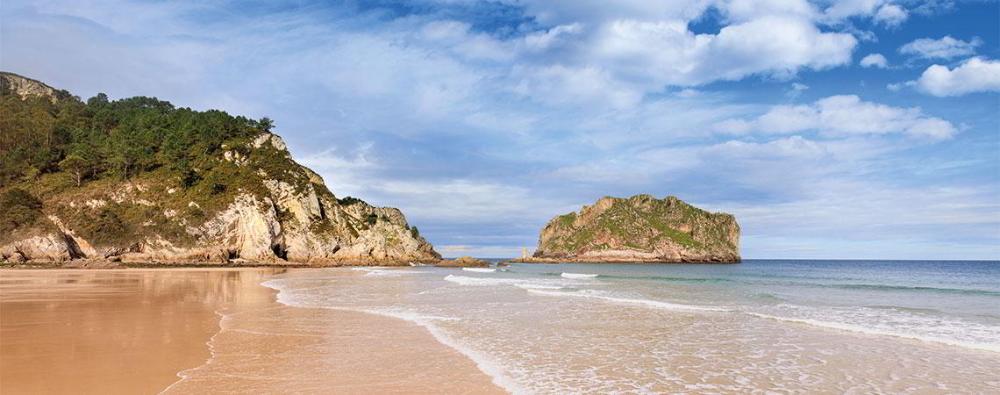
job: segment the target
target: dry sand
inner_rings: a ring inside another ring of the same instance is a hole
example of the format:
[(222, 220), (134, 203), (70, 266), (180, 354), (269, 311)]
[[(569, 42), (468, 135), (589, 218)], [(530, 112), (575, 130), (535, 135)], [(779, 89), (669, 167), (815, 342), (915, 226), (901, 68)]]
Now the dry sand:
[(156, 393), (167, 389), (166, 393), (364, 393), (486, 393), (503, 392), (467, 358), (436, 341), (424, 328), (400, 320), (356, 312), (286, 307), (275, 302), (275, 292), (258, 284), (278, 269), (129, 269), (121, 270), (0, 270), (0, 394), (42, 393)]

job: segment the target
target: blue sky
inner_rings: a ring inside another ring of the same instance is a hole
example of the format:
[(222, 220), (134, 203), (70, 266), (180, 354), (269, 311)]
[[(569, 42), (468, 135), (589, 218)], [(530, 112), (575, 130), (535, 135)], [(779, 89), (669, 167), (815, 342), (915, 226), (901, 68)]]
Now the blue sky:
[(750, 258), (808, 258), (999, 259), (1000, 253), (1000, 6), (996, 1), (806, 0), (546, 1), (475, 1), (471, 0), (274, 2), (50, 1), (6, 0), (0, 7), (0, 68), (40, 79), (86, 98), (101, 91), (113, 97), (154, 96), (197, 109), (217, 108), (254, 117), (271, 116), (297, 159), (322, 174), (335, 194), (400, 208), (443, 255), (511, 256), (536, 243), (538, 231), (552, 216), (572, 211), (605, 195), (675, 195), (700, 207), (734, 213), (743, 227), (743, 256)]

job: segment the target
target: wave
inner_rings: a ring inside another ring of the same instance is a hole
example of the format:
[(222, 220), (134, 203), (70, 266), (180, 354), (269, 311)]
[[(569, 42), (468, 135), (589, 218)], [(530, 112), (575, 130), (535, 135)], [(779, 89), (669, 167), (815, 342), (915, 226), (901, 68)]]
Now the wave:
[(737, 282), (739, 281), (729, 278), (713, 277), (702, 278), (696, 277), (680, 277), (655, 275), (645, 276), (632, 276), (610, 275), (601, 275), (600, 278), (632, 280), (641, 280), (662, 281), (671, 282), (694, 283), (718, 283)]
[(411, 270), (388, 267), (379, 267), (355, 267), (350, 270), (355, 271), (361, 271), (366, 272), (364, 276), (387, 276), (392, 277), (411, 274), (421, 274), (426, 272)]
[(824, 284), (823, 287), (846, 289), (885, 291), (919, 291), (941, 293), (973, 295), (990, 296), (1000, 296), (1000, 292), (996, 291), (983, 290), (979, 289), (957, 288), (947, 288), (919, 286), (885, 285), (877, 284)]
[(555, 290), (564, 289), (565, 287), (553, 285), (547, 285), (526, 283), (524, 284), (514, 284), (514, 286), (527, 290)]
[(387, 276), (392, 277), (404, 275), (415, 274), (419, 274), (424, 273), (419, 271), (403, 270), (378, 270), (374, 271), (371, 271), (365, 274), (365, 276)]
[(518, 287), (524, 289), (563, 289), (563, 284), (559, 281), (540, 279), (531, 280), (527, 279), (497, 278), (472, 277), (452, 275), (448, 275), (443, 280), (458, 284), (469, 286), (489, 286), (508, 285)]
[(705, 311), (720, 312), (729, 311), (726, 309), (707, 306), (698, 306), (679, 304), (647, 299), (636, 299), (608, 296), (586, 291), (567, 292), (538, 290), (527, 290), (534, 294), (549, 296), (588, 298), (597, 299), (616, 303), (640, 305), (646, 307), (664, 310), (683, 311)]
[(561, 272), (561, 277), (565, 278), (576, 279), (585, 279), (594, 278), (598, 277), (598, 274), (591, 274), (573, 273), (563, 272), (562, 274)]
[[(644, 276), (612, 275), (603, 274), (598, 277), (605, 279), (661, 281), (683, 283), (734, 283), (827, 288), (857, 290), (886, 291), (905, 291), (987, 296), (1000, 296), (1000, 291), (969, 288), (958, 288), (880, 284), (860, 283), (841, 283), (819, 282), (815, 280), (861, 280), (855, 279), (824, 277), (804, 277), (781, 275), (754, 275), (743, 278), (737, 277), (688, 277), (653, 275)], [(558, 272), (546, 272), (539, 274), (549, 276), (557, 276), (565, 274)]]
[(747, 314), (760, 318), (803, 324), (818, 327), (874, 335), (888, 336), (918, 340), (955, 346), (976, 350), (996, 352), (1000, 352), (1000, 344), (990, 343), (972, 342), (933, 336), (922, 335), (875, 328), (871, 328), (860, 325), (826, 321), (804, 318), (784, 317), (752, 312), (747, 312)]
[(491, 273), (496, 271), (496, 269), (494, 268), (473, 268), (465, 267), (461, 269), (464, 271), (474, 272), (487, 273)]

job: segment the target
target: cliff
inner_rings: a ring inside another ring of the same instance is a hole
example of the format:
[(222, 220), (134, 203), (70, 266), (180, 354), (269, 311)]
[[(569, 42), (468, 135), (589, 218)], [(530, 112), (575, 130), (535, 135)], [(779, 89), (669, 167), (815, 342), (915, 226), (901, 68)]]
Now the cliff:
[(671, 196), (661, 200), (648, 195), (637, 195), (626, 199), (606, 197), (589, 206), (585, 206), (579, 211), (555, 217), (541, 231), (538, 248), (532, 257), (524, 261), (621, 262), (702, 262), (733, 263), (740, 261), (739, 246), (740, 228), (732, 214), (712, 213), (699, 209)]
[(34, 80), (3, 72), (0, 76), (0, 124), (6, 136), (0, 140), (0, 249), (0, 261), (11, 263), (27, 262), (108, 261), (153, 264), (269, 264), (340, 265), (403, 264), (413, 261), (436, 261), (441, 258), (397, 208), (375, 207), (353, 197), (338, 199), (317, 174), (293, 161), (282, 138), (270, 132), (271, 121), (234, 117), (220, 111), (197, 112), (148, 97), (109, 101), (101, 94), (85, 102)]
[(31, 97), (41, 97), (46, 98), (53, 102), (58, 100), (73, 97), (70, 93), (64, 90), (59, 90), (39, 81), (8, 72), (0, 72), (0, 95), (15, 95), (21, 99), (25, 99)]

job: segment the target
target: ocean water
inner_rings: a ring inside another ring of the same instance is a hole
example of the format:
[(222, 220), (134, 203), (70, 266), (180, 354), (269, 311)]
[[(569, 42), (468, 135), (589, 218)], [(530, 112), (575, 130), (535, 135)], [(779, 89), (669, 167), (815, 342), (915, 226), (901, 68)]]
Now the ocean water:
[(1000, 262), (862, 261), (812, 261), (752, 260), (736, 265), (517, 264), (492, 271), (426, 267), (333, 269), (292, 271), (263, 283), (279, 291), (278, 301), (293, 306), (353, 310), (405, 319), (427, 328), (438, 340), (468, 356), (499, 385), (513, 393), (735, 393), (758, 392), (797, 393), (1000, 393)]

